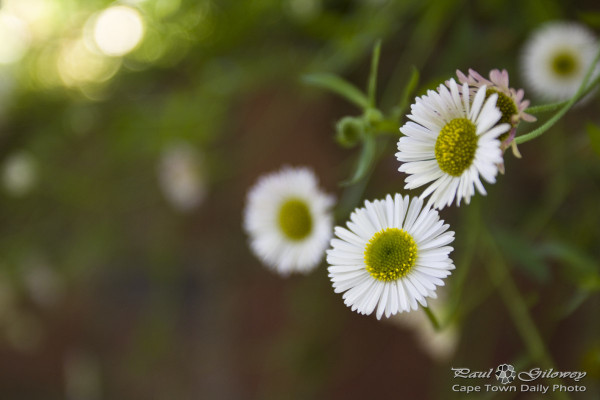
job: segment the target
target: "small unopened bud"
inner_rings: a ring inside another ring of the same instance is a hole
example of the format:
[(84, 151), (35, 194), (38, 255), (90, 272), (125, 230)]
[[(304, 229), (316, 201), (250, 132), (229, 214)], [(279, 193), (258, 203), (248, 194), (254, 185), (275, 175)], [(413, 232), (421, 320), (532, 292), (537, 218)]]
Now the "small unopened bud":
[(362, 138), (364, 134), (364, 123), (362, 119), (354, 117), (350, 117), (346, 116), (339, 120), (336, 125), (336, 140), (341, 146), (346, 147), (352, 147), (356, 145)]
[(367, 120), (371, 125), (375, 125), (383, 120), (383, 114), (377, 109), (370, 108), (366, 111), (365, 115)]

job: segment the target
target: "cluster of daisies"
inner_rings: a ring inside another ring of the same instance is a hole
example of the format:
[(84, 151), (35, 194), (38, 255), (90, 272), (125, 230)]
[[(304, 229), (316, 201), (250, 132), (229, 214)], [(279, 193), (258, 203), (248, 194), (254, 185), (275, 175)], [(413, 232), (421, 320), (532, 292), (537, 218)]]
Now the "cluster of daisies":
[[(317, 178), (310, 169), (286, 167), (279, 171), (262, 177), (249, 193), (244, 217), (244, 226), (249, 236), (251, 249), (265, 264), (283, 275), (293, 272), (308, 272), (318, 266), (325, 254), (330, 278), (335, 292), (342, 293), (345, 304), (353, 310), (366, 315), (374, 313), (378, 319), (427, 305), (427, 298), (436, 298), (436, 290), (455, 267), (450, 256), (454, 234), (440, 217), (439, 210), (454, 204), (469, 203), (475, 192), (486, 194), (484, 183), (494, 183), (498, 172), (503, 172), (503, 154), (510, 146), (518, 154), (514, 145), (515, 132), (521, 121), (533, 122), (535, 118), (525, 112), (529, 104), (524, 98), (524, 90), (510, 88), (507, 70), (492, 70), (488, 79), (470, 69), (467, 74), (457, 71), (458, 81), (451, 79), (415, 99), (406, 123), (399, 129), (403, 136), (398, 140), (396, 157), (401, 164), (398, 170), (406, 174), (404, 189), (424, 188), (418, 197), (396, 194), (380, 200), (368, 201), (351, 213), (346, 225), (333, 227), (332, 208), (335, 200), (319, 188)], [(567, 98), (575, 93), (592, 61), (597, 45), (592, 35), (578, 25), (556, 23), (540, 29), (525, 47), (524, 72), (536, 94), (557, 100)]]

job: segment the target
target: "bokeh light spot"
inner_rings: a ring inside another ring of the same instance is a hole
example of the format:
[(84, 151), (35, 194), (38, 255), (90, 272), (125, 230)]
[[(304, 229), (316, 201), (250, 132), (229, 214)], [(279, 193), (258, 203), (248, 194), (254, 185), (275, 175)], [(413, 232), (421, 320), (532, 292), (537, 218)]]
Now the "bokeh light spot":
[(108, 80), (117, 72), (121, 65), (121, 60), (114, 58), (108, 58), (93, 52), (86, 46), (83, 40), (65, 41), (60, 51), (57, 65), (60, 76), (66, 86), (78, 86), (82, 84), (96, 82), (103, 82)]
[(20, 60), (24, 55), (28, 49), (30, 44), (30, 33), (25, 23), (19, 18), (11, 14), (4, 12), (0, 12), (0, 64), (11, 64)]
[(136, 9), (126, 6), (113, 6), (101, 12), (96, 19), (93, 31), (93, 39), (99, 50), (106, 55), (111, 56), (122, 56), (132, 51), (141, 41), (144, 35), (144, 22), (142, 17)]

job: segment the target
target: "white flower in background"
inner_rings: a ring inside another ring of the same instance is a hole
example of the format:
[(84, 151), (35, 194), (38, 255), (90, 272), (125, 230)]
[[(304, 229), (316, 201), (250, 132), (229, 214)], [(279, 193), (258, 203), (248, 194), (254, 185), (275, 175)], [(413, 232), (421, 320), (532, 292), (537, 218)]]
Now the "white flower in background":
[(580, 24), (572, 22), (550, 22), (543, 25), (534, 32), (525, 44), (521, 60), (525, 81), (538, 96), (550, 100), (565, 100), (573, 96), (581, 84), (599, 49), (597, 40), (591, 31), (586, 27)]
[[(455, 352), (459, 342), (460, 332), (457, 324), (453, 323), (443, 326), (440, 330), (436, 330), (430, 320), (424, 312), (414, 312), (404, 315), (398, 315), (390, 319), (389, 321), (400, 327), (408, 329), (412, 332), (414, 338), (424, 352), (429, 354), (431, 358), (438, 362), (444, 362), (450, 359)], [(439, 297), (434, 300), (429, 302), (431, 307), (435, 310), (436, 317), (441, 321), (446, 319), (447, 310), (443, 292), (438, 291)]]
[(63, 281), (61, 277), (45, 260), (38, 256), (30, 256), (21, 266), (23, 277), (23, 283), (33, 301), (44, 307), (50, 307), (55, 305), (61, 298), (63, 294)]
[(447, 277), (455, 267), (448, 254), (454, 249), (448, 245), (454, 240), (454, 231), (448, 231), (449, 226), (440, 220), (438, 212), (428, 207), (423, 208), (423, 200), (419, 198), (412, 199), (396, 194), (393, 200), (389, 194), (385, 200), (365, 201), (365, 207), (356, 209), (351, 215), (346, 228), (335, 227), (336, 238), (331, 239), (331, 249), (327, 251), (327, 258), (329, 275), (336, 293), (343, 293), (344, 303), (361, 314), (369, 315), (375, 311), (379, 320), (384, 314), (388, 317), (400, 312), (418, 309), (418, 303), (427, 306), (427, 298), (436, 298), (436, 287), (444, 285), (443, 278)]
[(314, 173), (309, 168), (298, 168), (284, 167), (282, 170), (263, 176), (248, 193), (246, 207), (244, 213), (244, 227), (250, 238), (250, 246), (254, 253), (268, 266), (283, 275), (287, 275), (292, 272), (309, 272), (319, 264), (323, 257), (332, 234), (333, 223), (330, 211), (335, 199), (320, 190)]
[(24, 151), (19, 151), (8, 156), (4, 162), (2, 170), (2, 182), (6, 191), (11, 195), (18, 197), (25, 195), (33, 188), (37, 180), (37, 168), (35, 160), (32, 155)]
[(83, 399), (92, 400), (99, 400), (104, 398), (102, 391), (102, 380), (101, 367), (98, 356), (86, 350), (78, 348), (74, 348), (67, 352), (64, 359), (64, 383), (66, 400), (79, 400)]
[(498, 93), (491, 94), (486, 100), (486, 86), (479, 87), (471, 102), (471, 96), (467, 83), (460, 90), (453, 79), (448, 82), (449, 89), (444, 85), (440, 85), (437, 92), (429, 90), (427, 95), (417, 98), (415, 103), (411, 105), (411, 114), (407, 115), (411, 120), (399, 129), (405, 136), (399, 139), (396, 157), (402, 164), (398, 170), (407, 174), (405, 189), (412, 189), (429, 184), (421, 195), (422, 199), (431, 195), (429, 202), (439, 209), (450, 205), (455, 199), (458, 206), (463, 198), (467, 204), (477, 188), (480, 193), (487, 194), (479, 177), (490, 183), (494, 183), (502, 160), (501, 144), (498, 137), (510, 129), (510, 124), (498, 123), (502, 115), (496, 106)]
[(160, 187), (167, 201), (177, 210), (183, 212), (188, 212), (194, 209), (204, 200), (207, 191), (206, 186), (206, 180), (203, 169), (202, 161), (198, 152), (189, 144), (185, 142), (177, 142), (165, 148), (162, 154), (158, 167), (158, 178)]

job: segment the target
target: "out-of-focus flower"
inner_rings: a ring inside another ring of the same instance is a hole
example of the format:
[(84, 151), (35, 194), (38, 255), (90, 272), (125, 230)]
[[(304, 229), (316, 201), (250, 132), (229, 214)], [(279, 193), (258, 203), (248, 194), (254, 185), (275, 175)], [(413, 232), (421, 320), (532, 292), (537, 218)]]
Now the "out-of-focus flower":
[(255, 255), (271, 268), (283, 275), (287, 275), (292, 272), (308, 272), (314, 269), (322, 259), (332, 234), (333, 221), (330, 209), (335, 199), (320, 190), (316, 177), (310, 169), (285, 167), (282, 170), (263, 176), (248, 193), (246, 207), (244, 213), (244, 227), (250, 238), (250, 245)]
[(37, 179), (37, 168), (35, 160), (32, 155), (24, 151), (19, 151), (8, 156), (4, 163), (2, 170), (2, 182), (7, 193), (16, 197), (22, 196), (26, 194), (35, 186)]
[(61, 278), (47, 262), (39, 257), (33, 256), (25, 262), (23, 266), (23, 282), (31, 298), (38, 304), (44, 307), (49, 307), (55, 305), (61, 298), (63, 291), (63, 283)]
[[(436, 330), (431, 322), (424, 312), (415, 312), (411, 313), (398, 315), (389, 320), (399, 326), (411, 330), (415, 339), (422, 349), (430, 355), (436, 362), (443, 362), (448, 360), (455, 353), (459, 340), (460, 332), (458, 326), (453, 323)], [(445, 309), (443, 304), (444, 296), (442, 292), (438, 298), (433, 301), (430, 305), (436, 312), (436, 317), (441, 320), (445, 319), (444, 313)]]
[[(598, 50), (598, 43), (592, 32), (586, 27), (580, 24), (572, 22), (549, 22), (534, 31), (524, 46), (521, 62), (526, 84), (530, 86), (534, 93), (543, 98), (550, 100), (565, 100), (573, 96), (581, 84), (587, 71), (590, 67)], [(595, 75), (599, 72), (596, 68)]]
[(443, 278), (447, 277), (455, 267), (448, 254), (454, 249), (448, 245), (454, 240), (454, 231), (448, 231), (449, 226), (440, 220), (438, 212), (428, 207), (423, 208), (423, 199), (397, 195), (393, 198), (389, 195), (383, 200), (365, 201), (365, 207), (356, 209), (351, 215), (346, 229), (342, 227), (335, 227), (336, 238), (331, 240), (331, 249), (327, 251), (328, 270), (335, 292), (342, 293), (346, 305), (361, 314), (369, 315), (375, 311), (378, 320), (385, 314), (386, 318), (397, 313), (417, 309), (419, 304), (427, 306), (427, 298), (436, 298), (436, 287), (444, 285)]
[(158, 167), (158, 181), (163, 194), (169, 203), (177, 210), (183, 212), (189, 212), (198, 206), (204, 199), (207, 193), (206, 180), (204, 169), (200, 155), (191, 145), (186, 142), (178, 142), (168, 146), (163, 152)]
[(90, 353), (79, 349), (75, 349), (66, 354), (64, 365), (65, 387), (67, 400), (78, 400), (82, 399), (95, 400), (103, 398), (101, 388), (101, 375), (100, 366), (97, 357)]
[(476, 187), (481, 194), (486, 195), (480, 176), (489, 183), (494, 183), (498, 172), (498, 165), (502, 163), (502, 155), (501, 144), (498, 137), (510, 129), (510, 124), (498, 123), (503, 115), (496, 106), (498, 93), (491, 94), (486, 100), (486, 87), (482, 86), (477, 91), (472, 101), (468, 86), (465, 82), (460, 90), (453, 78), (447, 85), (440, 85), (437, 92), (429, 90), (427, 95), (417, 98), (415, 103), (411, 105), (411, 114), (407, 115), (411, 120), (399, 129), (405, 136), (399, 139), (396, 157), (402, 164), (398, 170), (409, 174), (405, 181), (405, 189), (412, 189), (429, 184), (422, 194), (422, 198), (432, 195), (429, 202), (439, 209), (450, 205), (455, 199), (458, 206), (463, 198), (468, 205)]

